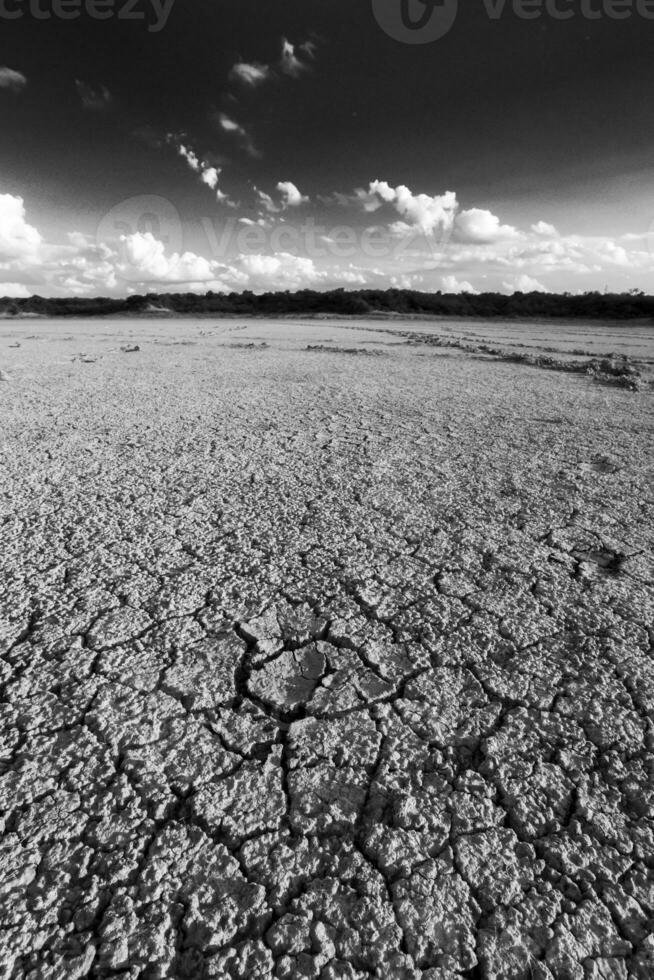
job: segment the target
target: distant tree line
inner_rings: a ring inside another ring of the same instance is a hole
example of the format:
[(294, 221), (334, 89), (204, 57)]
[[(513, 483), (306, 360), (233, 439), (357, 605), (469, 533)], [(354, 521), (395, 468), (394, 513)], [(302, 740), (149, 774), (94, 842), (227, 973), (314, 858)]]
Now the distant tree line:
[(507, 295), (496, 293), (469, 294), (431, 293), (402, 289), (348, 291), (343, 289), (322, 292), (306, 289), (293, 292), (289, 291), (256, 294), (250, 291), (225, 293), (208, 292), (203, 295), (184, 293), (133, 295), (125, 299), (98, 298), (45, 298), (38, 296), (22, 299), (0, 298), (0, 315), (29, 315), (62, 316), (144, 315), (169, 312), (173, 314), (258, 315), (276, 316), (321, 314), (360, 315), (388, 314), (494, 318), (543, 317), (601, 319), (654, 318), (654, 297), (635, 290), (627, 293), (610, 293), (558, 294), (535, 292)]

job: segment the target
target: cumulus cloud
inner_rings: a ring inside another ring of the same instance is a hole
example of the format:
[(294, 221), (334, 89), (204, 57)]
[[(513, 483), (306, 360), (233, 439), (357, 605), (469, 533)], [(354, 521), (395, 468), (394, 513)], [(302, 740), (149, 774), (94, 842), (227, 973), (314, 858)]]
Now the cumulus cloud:
[(265, 192), (255, 188), (259, 206), (263, 208), (268, 215), (277, 214), (290, 208), (296, 207), (309, 202), (309, 197), (303, 195), (294, 183), (290, 181), (280, 181), (276, 186), (276, 190), (279, 194), (280, 198), (279, 202), (275, 201), (272, 196)]
[(519, 238), (519, 232), (514, 227), (507, 225), (502, 225), (499, 218), (487, 210), (474, 208), (458, 213), (455, 222), (455, 236), (458, 241), (472, 243), (490, 244), (503, 240)]
[(441, 282), (442, 287), (445, 292), (457, 294), (462, 293), (467, 293), (477, 295), (478, 291), (466, 280), (460, 281), (453, 275), (450, 275), (442, 277)]
[(276, 188), (280, 193), (282, 197), (282, 208), (292, 207), (296, 207), (309, 202), (309, 196), (303, 196), (295, 184), (289, 181), (282, 181), (277, 184)]
[(558, 236), (558, 232), (555, 226), (544, 221), (540, 221), (530, 226), (531, 230), (536, 234), (541, 236), (552, 237)]
[(601, 246), (599, 250), (601, 256), (610, 263), (618, 266), (629, 267), (632, 260), (624, 247), (612, 241), (608, 241)]
[(12, 69), (6, 66), (0, 66), (0, 89), (4, 89), (15, 92), (19, 92), (23, 90), (27, 84), (27, 79), (25, 75), (18, 71)]
[(32, 262), (36, 261), (39, 257), (42, 240), (41, 236), (37, 229), (27, 223), (23, 198), (7, 194), (0, 194), (0, 262), (10, 264), (15, 261)]
[(115, 247), (96, 241), (80, 233), (74, 232), (67, 235), (69, 246), (47, 246), (44, 250), (48, 254), (42, 268), (49, 288), (46, 292), (51, 292), (79, 295), (96, 295), (100, 292), (105, 295), (109, 292), (119, 291), (121, 286), (117, 269), (120, 262), (120, 256)]
[[(187, 289), (196, 291), (245, 289), (264, 290), (281, 288), (293, 289), (327, 282), (328, 272), (315, 266), (313, 259), (283, 251), (266, 254), (237, 254), (228, 262), (206, 257), (188, 250), (168, 251), (165, 244), (150, 232), (139, 232), (123, 235), (114, 243), (98, 242), (83, 233), (71, 232), (66, 237), (66, 245), (46, 245), (37, 229), (27, 222), (23, 198), (0, 194), (0, 268), (5, 272), (13, 270), (12, 280), (0, 285), (0, 295), (20, 297), (39, 292), (46, 295), (106, 295), (110, 293), (125, 294), (130, 290)], [(181, 143), (183, 157), (192, 171), (211, 183), (214, 177), (193, 150)], [(351, 270), (347, 269), (344, 274), (349, 277)]]
[(140, 278), (144, 281), (152, 281), (173, 283), (188, 282), (204, 282), (215, 277), (214, 263), (191, 252), (175, 253), (167, 257), (164, 244), (149, 232), (143, 233), (138, 232), (121, 238), (124, 248), (125, 259), (118, 271), (128, 275), (130, 279)]
[[(475, 292), (473, 284), (483, 280), (485, 289), (510, 292), (593, 289), (610, 282), (610, 288), (625, 289), (648, 285), (648, 281), (639, 281), (639, 274), (652, 276), (653, 262), (643, 235), (624, 235), (615, 239), (604, 236), (553, 236), (539, 233), (537, 225), (515, 238), (460, 243), (455, 237), (433, 249), (427, 262), (404, 249), (390, 248), (375, 260), (383, 267), (368, 268), (335, 261), (354, 258), (370, 266), (364, 254), (306, 250), (283, 236), (248, 245), (233, 238), (234, 247), (205, 255), (183, 249), (182, 245), (167, 246), (150, 232), (138, 232), (104, 241), (72, 231), (63, 244), (48, 244), (29, 220), (22, 198), (7, 193), (0, 196), (0, 275), (8, 281), (0, 289), (17, 295), (124, 295), (129, 291), (279, 289), (389, 283), (401, 286), (444, 290), (448, 292)], [(365, 195), (369, 207), (386, 208), (400, 217), (405, 228), (437, 228), (453, 220), (456, 197), (420, 195), (376, 181)], [(235, 217), (235, 227), (248, 224), (264, 228), (294, 229), (285, 212), (305, 197), (293, 182), (280, 181), (272, 196), (258, 192), (263, 217)], [(178, 152), (196, 178), (218, 193), (219, 169), (206, 164), (186, 143), (179, 143)], [(363, 200), (357, 196), (349, 198), (360, 208)], [(497, 221), (490, 222), (490, 230), (504, 227)]]
[(201, 181), (209, 186), (212, 190), (217, 191), (220, 172), (218, 169), (212, 166), (207, 166), (201, 173)]
[(523, 274), (511, 280), (502, 283), (502, 287), (503, 291), (512, 294), (516, 292), (528, 293), (533, 292), (548, 292), (547, 288), (537, 280), (527, 275)]
[(441, 195), (414, 194), (406, 185), (392, 187), (385, 181), (374, 180), (370, 183), (367, 191), (361, 189), (355, 192), (356, 199), (361, 203), (367, 212), (374, 212), (385, 204), (390, 205), (403, 217), (404, 223), (394, 225), (396, 231), (411, 230), (418, 230), (426, 235), (433, 235), (437, 232), (446, 233), (452, 229), (458, 204), (456, 194), (449, 191)]
[(251, 253), (238, 255), (228, 264), (205, 258), (192, 252), (167, 254), (163, 243), (148, 232), (123, 236), (122, 261), (118, 269), (119, 275), (132, 282), (138, 281), (148, 287), (183, 286), (193, 290), (207, 290), (224, 291), (247, 288), (252, 290), (291, 289), (318, 284), (327, 274), (317, 269), (312, 259), (285, 252), (270, 254)]
[(84, 108), (91, 111), (103, 111), (108, 109), (113, 102), (113, 98), (109, 90), (103, 85), (98, 85), (94, 86), (80, 80), (76, 80), (75, 83), (78, 94)]
[(138, 232), (121, 236), (119, 243), (111, 247), (90, 242), (85, 236), (76, 234), (68, 237), (72, 247), (62, 250), (57, 263), (50, 263), (48, 271), (49, 288), (45, 293), (105, 294), (109, 291), (119, 292), (161, 290), (208, 291), (291, 289), (320, 284), (326, 280), (328, 273), (316, 267), (312, 259), (281, 251), (273, 254), (239, 253), (229, 263), (208, 258), (191, 251), (168, 252), (164, 243), (150, 232)]
[(271, 70), (269, 66), (257, 63), (239, 62), (232, 67), (230, 77), (250, 87), (255, 87), (266, 81), (271, 76)]
[(350, 263), (347, 268), (336, 268), (332, 273), (334, 280), (340, 284), (345, 283), (349, 285), (362, 287), (367, 284), (366, 276), (362, 270)]
[(414, 289), (424, 283), (424, 276), (417, 273), (406, 273), (398, 275), (392, 276), (390, 280), (391, 285), (395, 288), (402, 289)]
[(0, 297), (5, 298), (27, 298), (31, 296), (32, 292), (25, 284), (12, 282), (0, 282)]
[(298, 288), (302, 286), (314, 284), (324, 278), (324, 274), (317, 269), (312, 259), (284, 252), (280, 252), (273, 255), (255, 254), (244, 255), (237, 260), (237, 268), (247, 275), (249, 288)]

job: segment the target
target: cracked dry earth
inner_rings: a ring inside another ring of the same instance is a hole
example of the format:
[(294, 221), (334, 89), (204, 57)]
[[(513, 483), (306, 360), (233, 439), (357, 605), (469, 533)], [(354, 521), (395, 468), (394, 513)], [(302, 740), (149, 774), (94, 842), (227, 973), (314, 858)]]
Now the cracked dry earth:
[(441, 980), (452, 978), (651, 978), (654, 974), (652, 392), (629, 392), (584, 378), (403, 341), (381, 324), (185, 322), (6, 323), (0, 328), (1, 516), (2, 845), (0, 975), (7, 978), (281, 978)]

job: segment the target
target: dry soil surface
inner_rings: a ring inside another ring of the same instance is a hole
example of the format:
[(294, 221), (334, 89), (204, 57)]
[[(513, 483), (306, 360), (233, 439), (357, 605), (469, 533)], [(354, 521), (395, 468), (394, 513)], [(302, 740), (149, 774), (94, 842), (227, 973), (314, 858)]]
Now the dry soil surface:
[[(458, 330), (426, 324), (178, 321), (6, 322), (0, 325), (0, 561), (3, 579), (0, 614), (2, 845), (0, 975), (7, 978), (293, 978), (411, 980), (474, 978), (651, 978), (654, 973), (652, 392), (600, 384), (590, 376), (533, 366), (433, 342)], [(539, 325), (537, 333), (504, 325), (502, 339), (547, 349), (620, 353), (621, 332), (594, 326), (581, 342), (556, 344), (564, 328)], [(652, 329), (625, 330), (629, 348), (652, 359)], [(478, 324), (465, 333), (466, 344), (497, 341)]]

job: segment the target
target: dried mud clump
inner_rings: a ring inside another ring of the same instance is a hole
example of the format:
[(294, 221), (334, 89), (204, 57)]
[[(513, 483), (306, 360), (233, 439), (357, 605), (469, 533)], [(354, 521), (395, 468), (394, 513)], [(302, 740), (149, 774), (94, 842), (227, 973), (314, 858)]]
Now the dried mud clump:
[[(652, 386), (643, 377), (641, 368), (636, 366), (626, 355), (612, 355), (602, 358), (589, 358), (582, 361), (553, 356), (545, 353), (538, 354), (522, 350), (509, 349), (483, 343), (472, 343), (440, 336), (398, 331), (399, 336), (408, 337), (407, 344), (458, 349), (474, 355), (484, 355), (500, 361), (521, 364), (546, 370), (577, 374), (584, 374), (603, 384), (614, 385), (634, 392)], [(575, 354), (584, 353), (575, 350)]]
[(591, 360), (588, 366), (588, 373), (600, 382), (611, 383), (629, 390), (639, 390), (643, 385), (642, 373), (632, 364), (627, 356), (614, 356)]
[(317, 353), (330, 353), (351, 355), (378, 356), (385, 353), (379, 350), (362, 348), (342, 347), (334, 345), (307, 345), (306, 350)]

